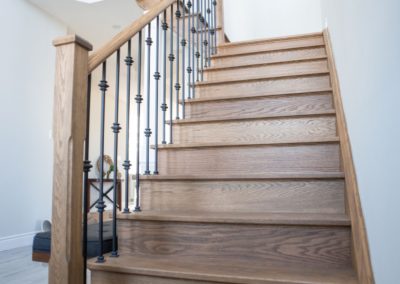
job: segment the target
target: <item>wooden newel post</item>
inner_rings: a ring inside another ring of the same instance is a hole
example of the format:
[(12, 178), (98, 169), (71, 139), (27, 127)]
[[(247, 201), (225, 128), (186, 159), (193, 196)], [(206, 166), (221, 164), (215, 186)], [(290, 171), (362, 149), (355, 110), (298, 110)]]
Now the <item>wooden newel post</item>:
[(87, 76), (88, 78), (88, 53), (92, 48), (91, 44), (75, 35), (70, 35), (55, 40), (53, 43), (56, 48), (56, 69), (53, 126), (54, 152), (53, 179), (52, 222), (51, 255), (49, 269), (49, 284), (80, 284), (84, 283), (83, 274), (84, 263), (82, 253), (82, 184), (83, 162), (83, 150), (85, 131)]
[(224, 43), (225, 43), (225, 39), (224, 22), (224, 7), (223, 0), (217, 0), (217, 7), (216, 11), (217, 15), (217, 23), (216, 27), (221, 28), (217, 30), (217, 45)]

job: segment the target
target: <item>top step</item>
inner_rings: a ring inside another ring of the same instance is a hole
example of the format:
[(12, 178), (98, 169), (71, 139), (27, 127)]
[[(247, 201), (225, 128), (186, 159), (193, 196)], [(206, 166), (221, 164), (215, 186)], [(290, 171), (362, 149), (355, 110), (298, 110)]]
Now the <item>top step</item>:
[(323, 46), (324, 44), (322, 33), (314, 33), (305, 35), (276, 38), (253, 41), (249, 41), (237, 42), (222, 44), (218, 47), (218, 54), (215, 56), (228, 56), (243, 53), (258, 52), (262, 51), (283, 50), (289, 49), (309, 47), (318, 46)]

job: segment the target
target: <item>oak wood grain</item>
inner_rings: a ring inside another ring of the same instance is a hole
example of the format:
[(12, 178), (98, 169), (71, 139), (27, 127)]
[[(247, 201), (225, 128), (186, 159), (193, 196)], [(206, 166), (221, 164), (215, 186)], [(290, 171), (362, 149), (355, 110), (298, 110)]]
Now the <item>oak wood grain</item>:
[(360, 283), (372, 284), (375, 283), (369, 250), (368, 240), (358, 187), (356, 173), (352, 156), (351, 146), (341, 97), (340, 86), (337, 71), (335, 65), (334, 57), (328, 29), (324, 30), (324, 35), (329, 61), (329, 66), (333, 91), (334, 104), (337, 112), (338, 132), (341, 142), (341, 157), (343, 161), (343, 168), (346, 178), (346, 188), (347, 206), (352, 222), (352, 238), (354, 261)]
[(207, 98), (228, 96), (230, 97), (235, 96), (239, 97), (263, 95), (265, 96), (269, 94), (297, 92), (307, 92), (330, 88), (329, 74), (311, 74), (309, 75), (303, 75), (290, 77), (270, 78), (261, 78), (258, 80), (243, 81), (219, 82), (214, 82), (210, 84), (205, 83), (197, 86), (196, 96), (200, 98)]
[(272, 171), (277, 172), (340, 172), (339, 145), (336, 143), (320, 143), (322, 144), (301, 145), (257, 146), (243, 146), (239, 147), (235, 146), (226, 147), (190, 149), (164, 149), (159, 152), (159, 170), (162, 175), (174, 175), (181, 174), (218, 176), (227, 174), (228, 175), (242, 174), (249, 173), (261, 175)]
[(286, 40), (264, 41), (258, 41), (250, 42), (246, 44), (232, 44), (220, 45), (218, 49), (218, 53), (222, 55), (227, 54), (231, 54), (249, 52), (263, 50), (277, 50), (310, 46), (323, 45), (324, 43), (322, 35), (317, 35), (315, 36), (306, 37), (300, 38), (293, 38)]
[(86, 105), (88, 50), (91, 45), (85, 44), (75, 36), (68, 36), (64, 38), (55, 40), (56, 50), (56, 68), (53, 125), (54, 154), (53, 173), (52, 220), (51, 254), (49, 269), (49, 283), (62, 284), (78, 284), (83, 283), (82, 228), (82, 189), (83, 149), (85, 131)]
[(263, 267), (266, 263), (285, 264), (289, 266), (305, 263), (313, 264), (315, 267), (327, 265), (338, 268), (351, 265), (350, 231), (349, 227), (297, 226), (235, 224), (195, 223), (159, 221), (119, 220), (118, 236), (121, 242), (120, 249), (121, 253), (133, 255), (186, 257), (195, 258), (209, 257), (223, 261), (234, 259), (245, 262), (248, 266)]
[(263, 143), (285, 141), (296, 141), (308, 139), (315, 139), (327, 137), (336, 137), (336, 120), (335, 116), (317, 116), (315, 117), (291, 118), (257, 119), (240, 121), (226, 121), (202, 123), (190, 124), (175, 124), (173, 127), (175, 143), (234, 143), (238, 144), (243, 143), (254, 143), (258, 142)]
[(278, 96), (249, 98), (228, 100), (198, 102), (186, 104), (186, 118), (191, 119), (198, 119), (202, 118), (213, 119), (223, 119), (246, 118), (264, 116), (305, 114), (320, 113), (320, 112), (333, 110), (332, 94), (329, 92), (323, 93), (303, 94), (295, 96)]
[(261, 65), (249, 65), (245, 67), (236, 68), (232, 69), (206, 69), (206, 72), (204, 72), (204, 76), (205, 80), (215, 81), (219, 80), (250, 79), (256, 77), (263, 76), (267, 77), (288, 75), (286, 76), (296, 75), (300, 73), (307, 73), (311, 72), (320, 73), (327, 72), (328, 70), (327, 60), (323, 59), (316, 60), (311, 60), (300, 62), (293, 62), (277, 64)]
[(141, 204), (143, 211), (186, 211), (191, 210), (197, 212), (277, 212), (286, 213), (290, 212), (309, 213), (344, 213), (344, 180), (305, 180), (245, 181), (151, 181), (143, 180), (141, 184)]
[(211, 57), (212, 66), (223, 68), (235, 66), (254, 64), (268, 64), (292, 60), (302, 60), (318, 58), (326, 56), (326, 54), (324, 46), (319, 46), (315, 47), (308, 47), (292, 49), (285, 50), (271, 51), (260, 51), (241, 54), (227, 55), (222, 55), (218, 54)]

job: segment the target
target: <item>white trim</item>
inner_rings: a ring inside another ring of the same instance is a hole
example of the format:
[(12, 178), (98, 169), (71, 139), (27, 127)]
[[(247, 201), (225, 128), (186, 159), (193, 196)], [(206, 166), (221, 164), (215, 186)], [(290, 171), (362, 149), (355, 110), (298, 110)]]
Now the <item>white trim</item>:
[(25, 246), (32, 246), (33, 242), (33, 236), (39, 232), (28, 232), (30, 233), (25, 233), (21, 234), (8, 236), (6, 237), (0, 238), (0, 251), (3, 251), (12, 249)]

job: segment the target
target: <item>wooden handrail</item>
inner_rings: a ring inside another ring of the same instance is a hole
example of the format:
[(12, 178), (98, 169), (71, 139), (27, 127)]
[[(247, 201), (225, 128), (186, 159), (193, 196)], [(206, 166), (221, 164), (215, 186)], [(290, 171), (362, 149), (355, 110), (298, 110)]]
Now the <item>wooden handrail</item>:
[(161, 1), (141, 17), (116, 35), (113, 39), (98, 50), (89, 56), (88, 71), (89, 74), (97, 67), (129, 40), (133, 37), (154, 19), (161, 13), (171, 5), (179, 0), (165, 0)]

